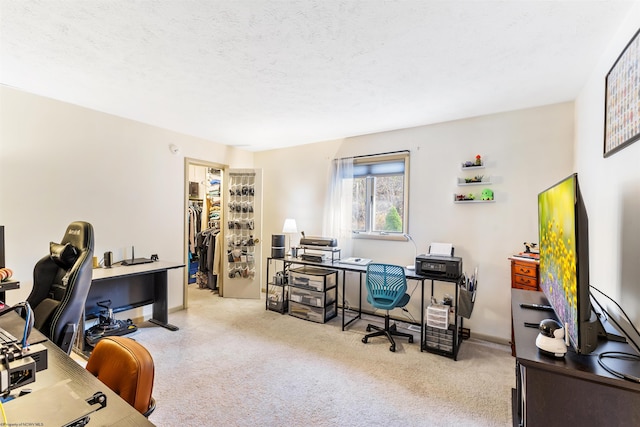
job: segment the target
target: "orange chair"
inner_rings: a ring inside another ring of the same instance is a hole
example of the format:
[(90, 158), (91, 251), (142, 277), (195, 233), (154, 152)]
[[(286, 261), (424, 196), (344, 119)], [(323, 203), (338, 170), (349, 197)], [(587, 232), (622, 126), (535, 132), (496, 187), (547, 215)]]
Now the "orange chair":
[(148, 350), (137, 342), (130, 338), (119, 336), (102, 338), (96, 345), (85, 368), (147, 418), (155, 408), (155, 401), (152, 396), (154, 376), (154, 362)]

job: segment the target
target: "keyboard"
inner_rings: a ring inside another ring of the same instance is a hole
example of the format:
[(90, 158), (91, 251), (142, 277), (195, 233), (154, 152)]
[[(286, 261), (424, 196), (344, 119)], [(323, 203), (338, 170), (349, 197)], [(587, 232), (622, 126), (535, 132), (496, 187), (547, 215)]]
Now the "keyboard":
[(18, 342), (18, 339), (16, 338), (4, 329), (0, 328), (0, 344), (2, 345), (6, 345), (16, 343)]

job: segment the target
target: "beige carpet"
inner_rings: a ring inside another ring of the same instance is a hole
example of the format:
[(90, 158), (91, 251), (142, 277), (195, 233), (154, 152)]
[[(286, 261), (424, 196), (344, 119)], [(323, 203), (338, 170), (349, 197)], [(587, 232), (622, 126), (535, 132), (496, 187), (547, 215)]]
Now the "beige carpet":
[(412, 345), (398, 339), (397, 352), (391, 353), (386, 339), (374, 338), (367, 345), (361, 342), (367, 322), (359, 321), (342, 333), (339, 316), (323, 325), (264, 310), (264, 301), (226, 299), (192, 285), (189, 291), (190, 309), (170, 314), (170, 322), (181, 328), (174, 332), (146, 323), (139, 324), (140, 330), (130, 336), (145, 345), (154, 357), (156, 368), (154, 392), (158, 407), (149, 419), (158, 426), (491, 426), (511, 426), (511, 389), (515, 384), (514, 361), (507, 347), (476, 340), (472, 338), (463, 342), (457, 361), (433, 354), (420, 352), (418, 332)]

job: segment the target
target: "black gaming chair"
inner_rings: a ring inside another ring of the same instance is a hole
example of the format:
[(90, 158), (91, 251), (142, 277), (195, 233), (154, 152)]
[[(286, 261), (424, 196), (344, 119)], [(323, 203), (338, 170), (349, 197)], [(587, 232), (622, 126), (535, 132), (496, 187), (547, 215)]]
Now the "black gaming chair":
[(94, 245), (94, 234), (92, 225), (86, 222), (76, 221), (69, 225), (62, 240), (59, 244), (50, 242), (50, 254), (42, 258), (34, 268), (33, 288), (27, 300), (32, 307), (35, 319), (34, 327), (44, 334), (60, 348), (69, 354), (76, 336), (78, 327), (85, 305), (92, 278), (92, 261)]

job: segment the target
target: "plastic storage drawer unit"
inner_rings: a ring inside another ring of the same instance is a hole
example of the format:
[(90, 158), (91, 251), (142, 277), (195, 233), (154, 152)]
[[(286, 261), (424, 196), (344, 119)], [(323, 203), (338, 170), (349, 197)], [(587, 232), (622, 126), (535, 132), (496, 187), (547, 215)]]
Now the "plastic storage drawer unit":
[(288, 313), (293, 316), (304, 319), (320, 323), (323, 323), (337, 315), (337, 271), (333, 270), (315, 267), (306, 266), (304, 267), (290, 270), (289, 275), (289, 302)]
[(323, 292), (330, 288), (336, 286), (337, 279), (337, 273), (335, 270), (331, 270), (314, 267), (303, 267), (290, 271), (289, 283), (293, 286), (306, 288), (318, 291)]
[(425, 344), (427, 348), (449, 352), (453, 351), (454, 328), (452, 324), (448, 329), (442, 329), (429, 326), (425, 327)]
[(294, 302), (302, 303), (316, 307), (324, 307), (336, 301), (336, 286), (324, 292), (319, 292), (301, 288), (292, 287), (290, 299)]
[(447, 329), (449, 325), (449, 312), (451, 307), (446, 305), (432, 305), (427, 308), (427, 326), (442, 329)]
[(319, 323), (324, 323), (337, 315), (337, 313), (335, 305), (330, 305), (326, 307), (315, 307), (291, 301), (289, 303), (289, 315)]

